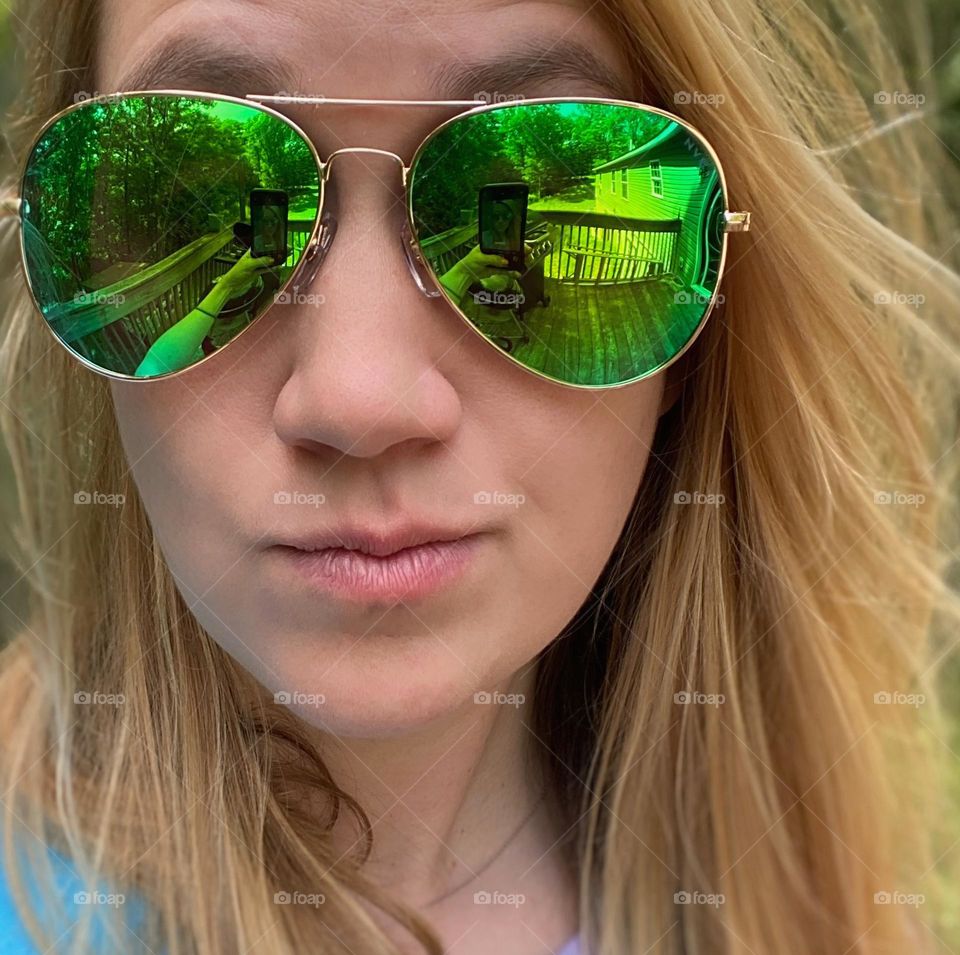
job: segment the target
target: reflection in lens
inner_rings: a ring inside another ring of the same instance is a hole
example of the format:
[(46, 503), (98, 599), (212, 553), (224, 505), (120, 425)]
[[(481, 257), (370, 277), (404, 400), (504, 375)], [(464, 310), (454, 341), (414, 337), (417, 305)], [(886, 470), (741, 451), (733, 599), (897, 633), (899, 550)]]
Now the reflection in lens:
[[(147, 377), (184, 369), (227, 344), (265, 310), (296, 267), (313, 230), (320, 195), (319, 172), (309, 144), (287, 122), (250, 104), (165, 94), (150, 94), (88, 102), (58, 119), (40, 138), (27, 164), (23, 193), (23, 240), (29, 278), (42, 313), (57, 336), (75, 352), (99, 368), (118, 374)], [(257, 248), (287, 249), (285, 261), (252, 260), (248, 250), (255, 238), (250, 194), (263, 188), (277, 192), (272, 216), (258, 217), (268, 231)]]
[[(479, 331), (526, 366), (561, 382), (599, 386), (623, 383), (649, 374), (673, 358), (690, 340), (710, 305), (718, 278), (723, 244), (722, 215), (725, 205), (718, 169), (703, 143), (688, 129), (669, 118), (638, 107), (598, 103), (513, 103), (456, 119), (438, 132), (416, 158), (412, 175), (412, 209), (421, 251), (448, 295)], [(485, 218), (482, 196), (510, 194), (523, 188), (527, 204), (524, 250), (517, 279), (493, 260), (496, 252), (509, 257), (509, 242), (498, 248), (494, 239), (503, 226), (493, 207)]]

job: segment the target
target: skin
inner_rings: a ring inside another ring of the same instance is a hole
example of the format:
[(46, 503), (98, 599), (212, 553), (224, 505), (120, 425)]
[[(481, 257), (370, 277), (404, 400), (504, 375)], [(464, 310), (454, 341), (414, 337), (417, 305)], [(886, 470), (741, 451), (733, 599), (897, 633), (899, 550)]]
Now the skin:
[[(322, 294), (324, 302), (276, 306), (219, 356), (171, 380), (111, 385), (127, 456), (161, 546), (187, 603), (208, 633), (268, 690), (325, 695), (323, 704), (292, 707), (321, 739), (334, 777), (360, 798), (375, 824), (370, 874), (430, 917), (455, 955), (527, 955), (556, 951), (576, 930), (575, 879), (553, 848), (559, 825), (541, 809), (511, 838), (536, 805), (539, 789), (529, 770), (534, 739), (526, 727), (534, 657), (554, 639), (584, 601), (615, 545), (644, 472), (657, 419), (676, 396), (664, 373), (625, 388), (589, 393), (542, 381), (506, 360), (458, 319), (443, 300), (424, 298), (410, 277), (399, 239), (403, 215), (399, 167), (387, 157), (346, 153), (332, 168), (332, 199), (340, 224), (331, 252), (309, 291)], [(505, 44), (573, 31), (616, 70), (625, 71), (611, 36), (579, 4), (420, 2), (386, 6), (331, 0), (258, 4), (219, 0), (106, 0), (101, 20), (99, 88), (107, 90), (167, 36), (217, 29), (242, 48), (279, 51), (302, 68), (302, 89), (339, 97), (437, 98), (419, 65), (469, 52), (476, 61), (501, 53)], [(426, 600), (389, 607), (347, 604), (298, 587), (263, 547), (274, 535), (345, 522), (392, 523), (402, 515), (487, 531), (476, 561), (462, 581)], [(285, 107), (325, 153), (350, 144), (392, 150), (404, 158), (450, 110)], [(529, 96), (601, 94), (591, 84), (550, 81), (515, 90)], [(476, 905), (475, 890), (524, 893), (522, 905)], [(526, 694), (526, 706), (477, 704), (478, 691)], [(522, 505), (474, 504), (477, 490), (523, 495)], [(324, 504), (275, 504), (277, 491), (325, 494)], [(352, 834), (336, 832), (345, 850)]]

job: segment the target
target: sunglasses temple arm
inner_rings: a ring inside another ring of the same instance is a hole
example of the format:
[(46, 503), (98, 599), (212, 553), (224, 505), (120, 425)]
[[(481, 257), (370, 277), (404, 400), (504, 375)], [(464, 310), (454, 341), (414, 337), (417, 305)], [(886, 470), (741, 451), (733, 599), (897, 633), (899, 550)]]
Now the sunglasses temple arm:
[(738, 212), (724, 211), (723, 216), (724, 227), (722, 231), (729, 232), (745, 232), (750, 230), (751, 222), (751, 212)]

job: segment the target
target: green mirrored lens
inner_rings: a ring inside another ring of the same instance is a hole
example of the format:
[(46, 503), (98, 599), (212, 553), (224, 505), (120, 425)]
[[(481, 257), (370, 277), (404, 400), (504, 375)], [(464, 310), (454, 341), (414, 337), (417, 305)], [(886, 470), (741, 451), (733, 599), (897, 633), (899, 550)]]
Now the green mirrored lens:
[(121, 375), (149, 377), (182, 370), (227, 344), (266, 310), (299, 263), (315, 225), (321, 192), (318, 167), (309, 143), (286, 121), (256, 106), (216, 99), (152, 93), (87, 102), (57, 119), (42, 135), (28, 160), (23, 187), (23, 240), (29, 282), (45, 319), (64, 344), (97, 368)]
[(718, 282), (723, 247), (722, 214), (726, 206), (719, 171), (705, 144), (687, 127), (643, 107), (589, 102), (541, 103), (515, 102), (456, 118), (430, 138), (414, 160), (410, 205), (421, 251), (449, 298), (483, 335), (530, 369), (564, 383), (592, 386), (621, 384), (647, 376), (674, 358), (694, 336), (709, 308)]

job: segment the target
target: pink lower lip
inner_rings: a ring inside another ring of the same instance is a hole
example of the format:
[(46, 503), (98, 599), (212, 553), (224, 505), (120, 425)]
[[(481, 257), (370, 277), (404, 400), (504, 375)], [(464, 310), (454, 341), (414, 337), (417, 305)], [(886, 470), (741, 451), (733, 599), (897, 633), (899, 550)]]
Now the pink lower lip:
[(415, 600), (428, 596), (451, 584), (465, 571), (477, 549), (479, 535), (473, 534), (453, 541), (428, 543), (404, 549), (388, 556), (376, 556), (342, 548), (329, 548), (311, 552), (284, 546), (277, 548), (302, 576), (312, 584), (336, 597), (360, 602)]

